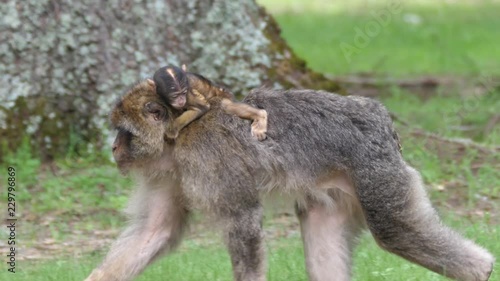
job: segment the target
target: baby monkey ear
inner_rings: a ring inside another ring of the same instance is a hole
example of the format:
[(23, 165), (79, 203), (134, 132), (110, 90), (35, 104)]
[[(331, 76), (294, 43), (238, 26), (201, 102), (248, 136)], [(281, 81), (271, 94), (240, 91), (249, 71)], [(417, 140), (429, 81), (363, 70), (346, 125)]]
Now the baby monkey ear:
[(156, 91), (156, 86), (155, 82), (151, 79), (147, 78), (149, 79), (146, 79), (146, 80), (148, 84), (152, 89)]
[(163, 120), (165, 118), (166, 114), (166, 110), (163, 106), (156, 102), (149, 102), (144, 105), (144, 110), (148, 115), (153, 117), (155, 121)]
[(185, 72), (187, 72), (187, 68), (186, 64), (182, 64), (181, 69)]

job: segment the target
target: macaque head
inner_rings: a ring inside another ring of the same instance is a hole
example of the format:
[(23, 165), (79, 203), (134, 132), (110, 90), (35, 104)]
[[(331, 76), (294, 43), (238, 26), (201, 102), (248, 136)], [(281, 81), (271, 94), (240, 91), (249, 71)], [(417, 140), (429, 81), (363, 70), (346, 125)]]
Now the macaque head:
[(162, 98), (170, 105), (177, 110), (181, 110), (185, 108), (186, 102), (186, 97), (189, 85), (185, 70), (185, 65), (182, 69), (178, 67), (172, 66), (166, 66), (157, 70), (154, 75), (153, 78), (156, 88), (157, 94)]
[(132, 168), (139, 166), (143, 163), (161, 155), (164, 148), (164, 143), (165, 123), (170, 115), (168, 110), (164, 103), (156, 92), (155, 84), (150, 78), (137, 84), (122, 97), (117, 103), (113, 109), (111, 115), (111, 121), (112, 125), (118, 132), (112, 148), (115, 160), (121, 172), (126, 173)]

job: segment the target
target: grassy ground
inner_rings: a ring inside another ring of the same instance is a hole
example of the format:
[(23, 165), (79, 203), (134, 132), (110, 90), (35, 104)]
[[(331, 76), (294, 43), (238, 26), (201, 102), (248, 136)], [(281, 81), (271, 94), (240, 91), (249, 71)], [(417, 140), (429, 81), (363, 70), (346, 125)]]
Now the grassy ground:
[[(312, 68), (322, 72), (337, 74), (348, 74), (362, 72), (374, 72), (400, 76), (428, 74), (454, 74), (479, 75), (484, 73), (499, 75), (500, 41), (500, 18), (498, 14), (500, 3), (491, 1), (427, 1), (423, 0), (411, 1), (372, 1), (368, 0), (338, 1), (312, 0), (308, 1), (259, 0), (276, 18), (282, 28), (283, 35), (296, 52), (307, 61)], [(352, 46), (354, 50), (349, 59), (345, 56), (352, 50), (341, 43)], [(385, 13), (387, 20), (378, 21), (377, 16)], [(365, 36), (356, 36), (358, 28)], [(342, 46), (348, 51), (343, 51)]]
[[(217, 245), (203, 246), (188, 241), (176, 252), (150, 267), (146, 271), (138, 280), (142, 281), (151, 280), (171, 280), (188, 281), (211, 280), (232, 280), (231, 269), (228, 255), (224, 248)], [(443, 277), (380, 250), (370, 237), (364, 236), (355, 254), (355, 260), (354, 279), (366, 281), (371, 280), (415, 280), (430, 281), (449, 280)], [(47, 262), (28, 262), (18, 263), (19, 270), (16, 274), (14, 279), (7, 279), (13, 276), (3, 270), (0, 274), (1, 280), (19, 280), (42, 281), (56, 280), (75, 281), (83, 280), (92, 269), (101, 259), (101, 253), (99, 252), (84, 259), (75, 257), (66, 258)], [(294, 281), (307, 280), (305, 270), (301, 240), (297, 235), (287, 238), (268, 242), (267, 248), (268, 258), (268, 280), (275, 281)], [(476, 226), (467, 226), (461, 225), (460, 228), (467, 229), (466, 234), (482, 244), (488, 244), (488, 240), (500, 240), (500, 232)], [(489, 246), (490, 251), (500, 252), (500, 246), (498, 243)], [(498, 275), (493, 275), (491, 280), (498, 280)]]
[[(366, 46), (358, 48), (355, 41), (356, 27), (364, 29), (366, 24), (374, 19), (372, 12), (381, 12), (389, 8), (381, 1), (306, 1), (260, 0), (277, 18), (282, 27), (284, 36), (296, 51), (316, 70), (337, 75), (367, 72), (396, 76), (409, 76), (426, 74), (495, 77), (500, 76), (500, 29), (499, 4), (492, 1), (478, 1), (450, 2), (420, 0), (402, 4), (402, 10), (392, 15), (388, 24), (375, 36), (370, 36)], [(18, 232), (21, 247), (16, 275), (12, 275), (2, 268), (0, 280), (82, 280), (99, 261), (125, 220), (118, 210), (124, 206), (133, 185), (130, 179), (121, 177), (106, 153), (96, 156), (70, 157), (56, 161), (55, 175), (50, 168), (40, 164), (26, 146), (6, 158), (6, 163), (18, 169), (17, 203), (22, 225)], [(410, 126), (397, 123), (403, 141), (405, 158), (420, 171), (429, 187), (431, 198), (449, 224), (488, 249), (500, 259), (500, 190), (499, 155), (489, 155), (473, 147), (461, 152), (460, 156), (443, 157), (440, 150), (428, 145), (426, 139), (412, 135), (414, 128), (420, 128), (447, 137), (469, 138), (485, 146), (500, 146), (500, 126), (489, 126), (493, 117), (500, 112), (500, 91), (493, 89), (478, 95), (440, 93), (424, 99), (398, 89), (393, 89), (380, 97), (387, 107)], [(175, 253), (148, 269), (139, 280), (232, 280), (228, 255), (214, 234), (203, 236), (205, 225), (194, 224), (192, 233)], [(268, 213), (265, 225), (269, 233), (267, 242), (269, 267), (268, 280), (306, 280), (302, 249), (295, 218)], [(365, 235), (355, 253), (354, 280), (442, 280), (446, 279), (380, 250), (369, 236)], [(358, 49), (347, 59), (340, 46), (342, 41)], [(0, 252), (3, 257), (7, 246), (0, 243)], [(500, 280), (499, 272), (494, 272), (491, 280)], [(5, 175), (0, 174), (0, 182), (6, 182)]]

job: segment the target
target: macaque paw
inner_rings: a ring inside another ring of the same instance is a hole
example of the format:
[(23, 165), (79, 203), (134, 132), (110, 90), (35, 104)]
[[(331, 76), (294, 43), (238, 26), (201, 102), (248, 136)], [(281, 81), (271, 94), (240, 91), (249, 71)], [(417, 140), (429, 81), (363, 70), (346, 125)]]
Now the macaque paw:
[(251, 132), (252, 136), (256, 137), (259, 141), (261, 141), (265, 139), (266, 139), (266, 135), (265, 131), (261, 131), (253, 130), (253, 128)]
[(267, 111), (263, 110), (260, 110), (259, 115), (260, 113), (260, 117), (253, 122), (251, 126), (251, 132), (252, 136), (256, 137), (259, 141), (266, 139), (267, 125)]
[(173, 128), (168, 128), (165, 133), (165, 136), (166, 134), (167, 138), (172, 139), (176, 139), (178, 137), (179, 131)]

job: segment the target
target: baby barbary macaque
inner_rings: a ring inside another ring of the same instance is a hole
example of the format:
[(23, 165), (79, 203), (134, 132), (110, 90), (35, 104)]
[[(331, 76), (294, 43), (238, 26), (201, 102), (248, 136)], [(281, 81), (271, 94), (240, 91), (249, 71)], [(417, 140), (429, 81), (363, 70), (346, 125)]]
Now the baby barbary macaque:
[(259, 140), (263, 140), (266, 138), (267, 124), (267, 111), (255, 108), (246, 104), (233, 102), (233, 94), (202, 76), (198, 74), (186, 71), (185, 66), (181, 68), (174, 66), (166, 66), (157, 70), (154, 75), (153, 81), (149, 80), (149, 83), (155, 83), (157, 94), (175, 109), (184, 111), (181, 115), (168, 125), (166, 132), (166, 136), (171, 139), (177, 138), (179, 131), (192, 122), (200, 117), (207, 112), (210, 108), (209, 100), (215, 97), (221, 98), (221, 104), (224, 111), (229, 114), (233, 114), (244, 119), (252, 120), (251, 130), (251, 134)]

